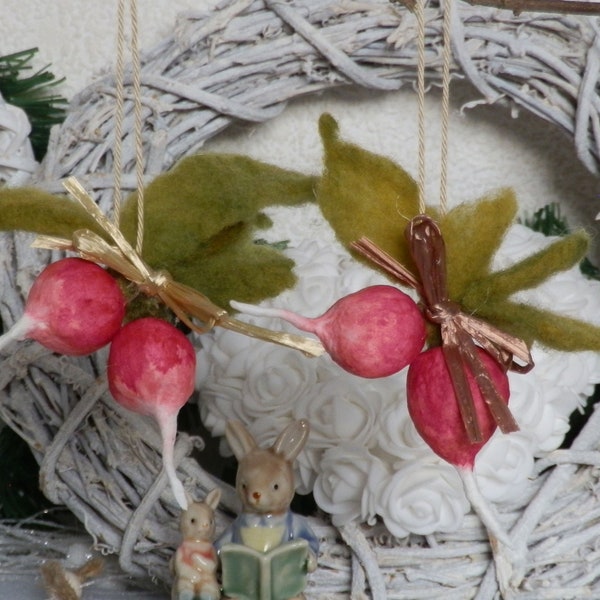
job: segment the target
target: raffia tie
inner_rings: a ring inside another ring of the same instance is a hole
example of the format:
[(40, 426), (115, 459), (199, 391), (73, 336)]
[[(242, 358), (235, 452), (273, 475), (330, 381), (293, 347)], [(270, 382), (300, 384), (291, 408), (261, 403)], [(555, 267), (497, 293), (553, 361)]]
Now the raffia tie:
[(478, 345), (489, 353), (506, 369), (524, 373), (530, 370), (534, 365), (529, 349), (523, 340), (504, 332), (485, 321), (463, 312), (460, 305), (448, 299), (445, 245), (441, 232), (436, 222), (426, 215), (419, 215), (411, 220), (405, 231), (411, 255), (419, 272), (419, 280), (401, 264), (367, 238), (363, 238), (352, 244), (353, 248), (383, 269), (402, 284), (408, 285), (417, 291), (423, 304), (425, 318), (440, 326), (443, 352), (457, 399), (463, 422), (470, 442), (477, 443), (483, 440), (467, 375), (470, 371), (498, 427), (505, 433), (519, 430), (518, 425), (477, 352)]
[[(317, 340), (298, 335), (275, 331), (249, 324), (232, 318), (225, 309), (219, 307), (195, 289), (175, 281), (168, 272), (154, 270), (148, 266), (126, 239), (118, 227), (105, 216), (76, 178), (70, 177), (64, 183), (64, 187), (84, 208), (90, 214), (112, 242), (110, 243), (96, 233), (86, 229), (76, 231), (71, 239), (60, 238), (48, 236), (38, 236), (32, 246), (38, 248), (75, 251), (82, 257), (112, 269), (134, 283), (146, 294), (159, 297), (189, 328), (199, 333), (204, 333), (217, 325), (239, 333), (299, 350), (310, 356), (319, 356), (325, 351), (321, 343)], [(194, 319), (200, 320), (201, 325), (197, 324)]]

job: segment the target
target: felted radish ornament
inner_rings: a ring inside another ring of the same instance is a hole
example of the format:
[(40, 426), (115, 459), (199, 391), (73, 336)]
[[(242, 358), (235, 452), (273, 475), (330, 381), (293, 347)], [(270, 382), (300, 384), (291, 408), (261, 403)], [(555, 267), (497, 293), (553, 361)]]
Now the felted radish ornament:
[(33, 339), (52, 351), (67, 355), (85, 355), (96, 351), (110, 342), (121, 326), (125, 313), (125, 299), (115, 279), (96, 263), (79, 258), (71, 257), (54, 262), (47, 266), (38, 277), (30, 289), (23, 316), (0, 339), (0, 349), (13, 340)]
[[(413, 217), (405, 231), (409, 251), (418, 271), (419, 278), (369, 240), (362, 239), (353, 244), (354, 248), (401, 282), (417, 290), (422, 302), (426, 319), (439, 326), (442, 345), (425, 351), (412, 361), (407, 375), (407, 400), (410, 415), (417, 430), (434, 452), (455, 466), (463, 481), (465, 492), (473, 508), (487, 529), (494, 555), (498, 581), (502, 592), (509, 591), (512, 575), (510, 541), (495, 512), (482, 496), (473, 473), (476, 455), (498, 427), (505, 433), (517, 430), (518, 426), (508, 408), (509, 387), (505, 369), (510, 368), (525, 372), (533, 366), (529, 350), (524, 342), (461, 310), (460, 306), (449, 299), (446, 278), (446, 257), (443, 237), (437, 223), (424, 214)], [(516, 364), (515, 357), (521, 360), (525, 365)]]
[(320, 340), (332, 359), (346, 371), (365, 378), (377, 378), (389, 376), (405, 368), (422, 350), (426, 335), (425, 321), (418, 307), (411, 297), (394, 287), (386, 285), (374, 285), (345, 296), (332, 305), (322, 316), (308, 319), (289, 310), (253, 306), (235, 301), (229, 302), (233, 308), (250, 315), (282, 318), (301, 330), (315, 334)]
[(183, 486), (176, 474), (173, 456), (177, 427), (178, 412), (194, 391), (196, 356), (193, 346), (184, 334), (164, 320), (152, 317), (144, 317), (131, 322), (124, 326), (114, 338), (110, 348), (107, 371), (110, 391), (117, 402), (125, 408), (136, 413), (153, 417), (159, 426), (162, 439), (162, 455), (163, 465), (177, 502), (183, 510), (187, 510), (187, 500)]
[[(467, 371), (466, 376), (481, 434), (481, 440), (473, 443), (467, 436), (453, 383), (442, 347), (434, 347), (420, 354), (409, 366), (407, 378), (407, 400), (409, 413), (418, 432), (434, 452), (447, 461), (461, 469), (473, 469), (476, 455), (496, 429), (496, 423), (472, 373)], [(504, 401), (508, 402), (510, 392), (508, 378), (504, 370), (491, 356), (481, 349), (477, 349), (478, 358), (485, 367), (486, 374)]]
[(471, 505), (487, 529), (493, 548), (500, 588), (507, 591), (512, 572), (511, 561), (511, 543), (494, 509), (483, 497), (473, 472), (476, 456), (498, 427), (480, 388), (481, 378), (485, 377), (502, 399), (508, 403), (510, 392), (508, 378), (504, 369), (498, 362), (482, 349), (476, 348), (477, 358), (484, 367), (479, 373), (479, 382), (467, 368), (464, 375), (469, 390), (480, 437), (480, 441), (474, 442), (469, 438), (464, 424), (456, 391), (442, 347), (434, 347), (422, 353), (409, 366), (407, 378), (407, 400), (409, 413), (417, 431), (432, 450), (442, 458), (455, 466), (463, 482), (465, 493)]

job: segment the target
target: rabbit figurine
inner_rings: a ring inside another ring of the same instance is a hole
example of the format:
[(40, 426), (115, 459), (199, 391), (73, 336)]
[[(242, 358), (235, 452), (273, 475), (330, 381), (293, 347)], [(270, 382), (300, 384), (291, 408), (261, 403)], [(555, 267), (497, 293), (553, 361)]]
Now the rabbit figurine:
[(289, 508), (295, 492), (293, 462), (304, 446), (309, 432), (308, 421), (300, 420), (289, 424), (270, 448), (261, 449), (249, 431), (239, 421), (229, 421), (226, 427), (226, 438), (238, 461), (236, 488), (242, 503), (242, 512), (217, 540), (215, 544), (219, 552), (222, 566), (222, 587), (226, 597), (242, 600), (281, 600), (304, 598), (303, 592), (306, 582), (306, 573), (316, 569), (319, 544), (318, 539), (304, 518), (291, 512)]
[(172, 569), (175, 575), (172, 591), (172, 600), (218, 600), (221, 596), (217, 576), (218, 557), (213, 542), (215, 531), (215, 524), (214, 513), (220, 500), (221, 492), (220, 488), (215, 488), (208, 494), (203, 502), (195, 502), (188, 497), (188, 509), (182, 512), (180, 523), (180, 529), (183, 539), (172, 560)]

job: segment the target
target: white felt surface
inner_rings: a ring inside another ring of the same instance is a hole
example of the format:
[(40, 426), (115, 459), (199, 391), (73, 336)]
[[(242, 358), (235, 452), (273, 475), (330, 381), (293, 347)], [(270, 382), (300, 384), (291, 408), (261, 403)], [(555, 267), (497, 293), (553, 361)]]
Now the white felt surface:
[[(532, 210), (553, 201), (560, 201), (573, 221), (595, 230), (594, 217), (600, 209), (598, 180), (587, 172), (576, 159), (569, 139), (548, 125), (522, 112), (515, 120), (506, 109), (481, 105), (462, 114), (458, 110), (465, 102), (479, 97), (469, 86), (461, 85), (454, 90), (450, 138), (449, 190), (452, 203), (473, 200), (490, 190), (503, 186), (513, 186), (524, 208)], [(396, 159), (415, 176), (417, 171), (417, 107), (414, 93), (408, 90), (387, 95), (361, 92), (328, 94), (323, 97), (295, 101), (277, 121), (259, 126), (238, 126), (208, 145), (207, 149), (241, 152), (287, 167), (314, 172), (320, 171), (321, 151), (315, 122), (323, 111), (329, 111), (340, 121), (342, 136)], [(0, 18), (0, 55), (36, 46), (41, 49), (35, 64), (40, 67), (50, 63), (55, 74), (67, 78), (58, 90), (68, 98), (88, 84), (100, 73), (114, 66), (116, 31), (116, 1), (67, 0), (2, 0), (2, 14)], [(204, 9), (216, 2), (201, 0), (139, 0), (141, 46), (148, 48), (170, 32), (179, 11)], [(435, 201), (439, 184), (438, 177), (439, 104), (437, 94), (428, 97), (428, 202)], [(44, 598), (34, 581), (20, 579), (12, 582), (0, 580), (0, 598)], [(86, 589), (84, 599), (151, 598), (147, 593), (122, 595), (92, 586)], [(309, 222), (302, 225), (317, 236), (323, 224)]]

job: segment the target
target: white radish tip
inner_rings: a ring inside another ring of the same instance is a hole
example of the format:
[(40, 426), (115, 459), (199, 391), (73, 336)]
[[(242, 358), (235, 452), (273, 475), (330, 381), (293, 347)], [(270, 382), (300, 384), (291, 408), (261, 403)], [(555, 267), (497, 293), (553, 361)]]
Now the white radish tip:
[(238, 312), (257, 317), (274, 317), (281, 318), (281, 310), (276, 308), (262, 307), (237, 301), (231, 300), (229, 303), (232, 308)]
[(0, 352), (13, 341), (23, 341), (28, 337), (33, 328), (35, 321), (30, 316), (25, 313), (22, 317), (13, 324), (10, 329), (0, 336)]

